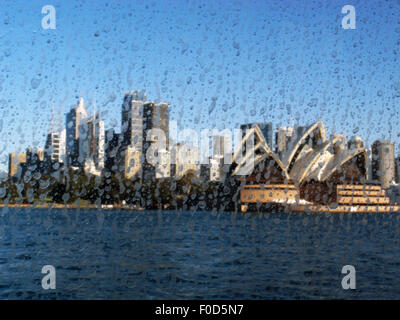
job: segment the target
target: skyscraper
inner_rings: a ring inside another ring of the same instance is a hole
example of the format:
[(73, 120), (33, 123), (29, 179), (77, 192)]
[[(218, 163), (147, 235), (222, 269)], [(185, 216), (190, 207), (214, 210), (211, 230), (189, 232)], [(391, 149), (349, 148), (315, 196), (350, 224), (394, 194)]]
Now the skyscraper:
[(160, 138), (155, 136), (151, 137), (146, 137), (147, 130), (152, 130), (150, 129), (156, 128), (160, 129), (164, 132), (166, 140), (166, 148), (168, 147), (169, 133), (169, 104), (162, 102), (157, 104), (150, 102), (143, 105), (143, 130), (145, 134), (145, 138), (149, 141), (149, 140), (153, 142), (158, 141)]
[(79, 129), (80, 125), (86, 121), (87, 115), (84, 105), (83, 98), (80, 98), (78, 104), (77, 108), (72, 108), (66, 117), (66, 146), (67, 166), (83, 166), (83, 163), (79, 162), (79, 136), (80, 134)]
[(45, 156), (50, 158), (53, 162), (54, 161), (61, 163), (65, 163), (66, 148), (66, 131), (64, 128), (63, 130), (56, 132), (52, 132), (48, 133), (45, 145)]
[(217, 135), (219, 136), (213, 136), (212, 139), (212, 154), (213, 158), (218, 158), (222, 157), (223, 158), (227, 156), (228, 154), (232, 154), (231, 137), (222, 135)]
[(277, 129), (276, 134), (276, 152), (279, 153), (286, 151), (287, 147), (287, 145), (294, 134), (294, 128), (288, 127), (281, 127)]
[[(205, 166), (202, 166), (203, 171), (208, 170), (208, 174), (204, 174), (204, 178), (208, 177), (210, 181), (220, 181), (224, 180), (225, 173), (228, 171), (231, 165), (232, 153), (232, 148), (231, 144), (230, 137), (225, 135), (219, 135), (217, 136), (213, 136), (212, 141), (212, 156), (209, 160), (209, 165)], [(242, 125), (241, 128), (243, 130), (246, 128)], [(242, 133), (245, 134), (245, 132)]]
[(119, 173), (124, 170), (124, 166), (120, 170), (121, 161), (119, 161), (122, 156), (121, 152), (122, 140), (122, 136), (120, 133), (116, 133), (114, 129), (110, 128), (105, 133), (105, 167), (108, 172), (113, 173)]
[[(168, 148), (169, 128), (169, 105), (166, 103), (160, 103), (156, 104), (152, 102), (146, 102), (146, 94), (136, 91), (132, 91), (125, 94), (124, 101), (122, 107), (122, 125), (121, 129), (122, 141), (121, 152), (130, 147), (129, 153), (133, 155), (132, 147), (140, 154), (140, 169), (136, 163), (134, 172), (143, 178), (155, 177), (155, 168), (153, 164), (149, 163), (146, 159), (146, 154), (148, 149), (152, 143), (161, 141), (158, 135), (147, 136), (148, 130), (155, 129), (160, 129), (164, 132), (165, 138), (165, 152)], [(125, 172), (131, 172), (125, 168)], [(125, 164), (131, 162), (124, 161)]]
[(79, 162), (84, 164), (88, 161), (95, 166), (93, 169), (97, 171), (101, 171), (104, 167), (105, 161), (105, 137), (104, 122), (100, 118), (100, 112), (95, 112), (95, 114), (91, 117), (85, 121), (82, 121), (79, 126)]
[(272, 124), (268, 122), (269, 123), (253, 123), (245, 124), (241, 125), (241, 130), (243, 131), (243, 135), (247, 134), (246, 133), (246, 130), (249, 129), (256, 127), (258, 125), (265, 138), (266, 141), (271, 150), (272, 150), (273, 146), (272, 129)]
[(129, 146), (134, 147), (137, 151), (142, 152), (143, 132), (143, 106), (145, 102), (146, 98), (145, 93), (137, 91), (132, 91), (125, 94), (123, 103), (122, 108), (122, 120), (121, 125), (122, 143), (122, 147), (125, 148)]

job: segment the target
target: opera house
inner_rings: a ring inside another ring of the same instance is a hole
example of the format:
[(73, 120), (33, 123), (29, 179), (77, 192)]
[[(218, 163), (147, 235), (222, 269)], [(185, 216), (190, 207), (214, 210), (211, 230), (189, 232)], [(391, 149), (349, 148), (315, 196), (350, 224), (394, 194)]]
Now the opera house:
[(250, 209), (270, 208), (278, 206), (294, 211), (337, 212), (386, 212), (399, 211), (400, 207), (396, 205), (391, 205), (381, 185), (370, 182), (367, 170), (368, 159), (366, 150), (361, 139), (354, 139), (351, 146), (347, 148), (343, 135), (332, 135), (328, 140), (325, 126), (321, 120), (308, 127), (298, 127), (294, 129), (284, 148), (275, 151), (269, 146), (263, 133), (258, 125), (248, 130), (242, 139), (241, 146), (245, 148), (248, 139), (254, 139), (251, 144), (254, 151), (254, 161), (249, 161), (250, 152), (243, 156), (242, 148), (238, 148), (233, 155), (233, 162), (238, 164), (231, 167), (231, 174), (235, 177), (241, 170), (242, 187), (240, 191), (241, 210), (246, 211)]

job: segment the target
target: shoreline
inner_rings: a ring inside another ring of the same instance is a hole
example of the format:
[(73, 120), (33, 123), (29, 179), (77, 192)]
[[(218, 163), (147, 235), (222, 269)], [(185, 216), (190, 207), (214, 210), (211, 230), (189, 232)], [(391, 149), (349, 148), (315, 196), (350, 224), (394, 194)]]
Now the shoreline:
[[(296, 213), (374, 213), (400, 213), (400, 204), (384, 205), (353, 205), (329, 207), (325, 205), (301, 204), (279, 204), (280, 210), (276, 210), (285, 213), (291, 212)], [(129, 210), (134, 211), (155, 210), (159, 210), (161, 208), (145, 208), (134, 205), (129, 206), (129, 205), (116, 204), (112, 205), (102, 205), (88, 204), (84, 205), (72, 204), (60, 204), (56, 203), (54, 204), (0, 204), (0, 209), (4, 208), (19, 209), (56, 209), (79, 210)], [(258, 212), (258, 210), (247, 210), (250, 209), (247, 205), (242, 205), (240, 209), (241, 213), (251, 213)], [(161, 210), (175, 210), (179, 209), (164, 206)], [(263, 213), (270, 213), (272, 208), (268, 208), (271, 210), (262, 210)]]
[(142, 211), (146, 209), (137, 206), (121, 205), (102, 205), (88, 204), (84, 205), (70, 204), (60, 204), (56, 203), (54, 204), (0, 204), (0, 208), (14, 208), (12, 209), (19, 208), (24, 209), (28, 208), (37, 209), (72, 209), (76, 210), (83, 209), (89, 209), (93, 210), (97, 209), (104, 210), (114, 210), (116, 209)]

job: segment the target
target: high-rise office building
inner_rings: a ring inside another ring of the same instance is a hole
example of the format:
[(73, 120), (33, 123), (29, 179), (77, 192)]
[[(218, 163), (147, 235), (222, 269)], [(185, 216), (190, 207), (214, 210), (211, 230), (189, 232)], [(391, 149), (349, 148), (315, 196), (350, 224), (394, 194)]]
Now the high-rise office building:
[[(150, 102), (143, 105), (143, 129), (146, 134), (148, 130), (155, 128), (161, 129), (164, 132), (166, 140), (166, 148), (168, 147), (169, 133), (169, 109), (170, 109), (168, 104), (163, 102), (157, 104)], [(150, 141), (154, 142), (159, 140), (159, 137), (154, 136), (152, 137), (147, 137), (146, 141)]]
[[(169, 127), (169, 105), (166, 103), (160, 103), (156, 104), (152, 102), (146, 102), (146, 94), (136, 91), (132, 91), (125, 94), (124, 101), (122, 107), (122, 129), (121, 127), (122, 142), (121, 151), (130, 148), (134, 148), (140, 155), (141, 162), (141, 167), (138, 171), (134, 170), (140, 177), (148, 179), (149, 176), (155, 176), (155, 169), (154, 165), (148, 162), (146, 158), (147, 151), (151, 144), (161, 140), (157, 135), (147, 136), (148, 130), (155, 129), (159, 129), (164, 132), (165, 140), (165, 151), (168, 147)], [(124, 164), (131, 162), (124, 160)], [(123, 171), (127, 172), (126, 167)], [(132, 154), (133, 150), (128, 153)]]
[(227, 158), (232, 156), (232, 139), (230, 136), (226, 135), (221, 135), (217, 136), (213, 136), (212, 139), (212, 157), (215, 158)]
[(250, 123), (248, 124), (244, 124), (240, 127), (243, 132), (243, 137), (246, 133), (246, 130), (249, 129), (253, 128), (256, 126), (258, 126), (263, 134), (266, 141), (271, 150), (273, 150), (273, 140), (272, 135), (273, 133), (272, 128), (272, 124), (270, 123)]
[(394, 143), (386, 141), (375, 141), (372, 146), (372, 179), (379, 182), (381, 186), (385, 189), (389, 187), (391, 183), (395, 180), (395, 171), (394, 148)]
[[(231, 165), (232, 157), (232, 147), (230, 143), (231, 137), (222, 135), (220, 136), (213, 136), (212, 152), (212, 156), (209, 160), (209, 165), (201, 167), (203, 171), (208, 170), (209, 172), (203, 175), (208, 178), (209, 181), (223, 181), (226, 173)], [(242, 125), (241, 130), (245, 129)]]
[[(168, 167), (170, 163), (170, 159), (168, 150), (169, 130), (169, 105), (165, 103), (160, 103), (156, 104), (152, 102), (143, 104), (143, 132), (142, 163), (142, 176), (144, 180), (148, 181), (164, 177), (169, 176), (169, 172)], [(160, 134), (164, 136), (164, 146), (155, 152), (149, 149), (152, 143), (161, 143)], [(157, 129), (161, 132), (154, 132), (150, 135), (149, 130), (153, 129)]]
[(63, 163), (65, 162), (66, 150), (66, 131), (64, 128), (63, 130), (56, 132), (52, 132), (48, 133), (45, 145), (45, 151), (44, 149), (45, 157), (49, 157), (52, 161), (55, 161), (59, 163)]
[(84, 122), (83, 120), (79, 126), (79, 162), (84, 164), (88, 161), (91, 165), (88, 167), (94, 166), (94, 170), (100, 171), (104, 168), (105, 162), (105, 135), (104, 122), (100, 118), (100, 112), (95, 112), (95, 114)]
[(120, 158), (122, 158), (121, 150), (122, 148), (122, 136), (120, 133), (116, 133), (114, 129), (108, 129), (105, 133), (105, 168), (108, 172), (113, 173), (121, 173), (124, 169), (124, 165), (121, 170), (120, 166), (124, 164), (120, 162)]
[(85, 108), (83, 98), (80, 98), (78, 104), (77, 108), (73, 108), (67, 113), (66, 120), (66, 150), (67, 166), (75, 166), (82, 167), (83, 163), (79, 161), (79, 145), (80, 125), (85, 122), (87, 117), (87, 113)]
[(294, 128), (288, 127), (281, 127), (277, 129), (276, 134), (276, 152), (279, 153), (283, 152), (287, 150), (287, 146), (291, 138), (293, 137), (294, 133)]
[(145, 93), (137, 91), (131, 91), (125, 94), (122, 109), (121, 136), (122, 134), (122, 147), (125, 148), (129, 146), (134, 147), (137, 151), (142, 152), (143, 136), (143, 106), (146, 101), (146, 97)]

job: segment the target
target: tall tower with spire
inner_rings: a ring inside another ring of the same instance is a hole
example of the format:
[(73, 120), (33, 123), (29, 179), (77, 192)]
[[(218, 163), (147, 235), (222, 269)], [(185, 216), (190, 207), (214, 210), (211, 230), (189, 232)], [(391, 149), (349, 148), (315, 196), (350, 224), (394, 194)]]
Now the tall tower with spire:
[(66, 150), (67, 166), (73, 166), (82, 167), (83, 165), (79, 159), (79, 141), (81, 132), (79, 127), (86, 122), (87, 118), (87, 113), (84, 105), (84, 101), (82, 97), (78, 101), (77, 107), (73, 107), (66, 115)]

